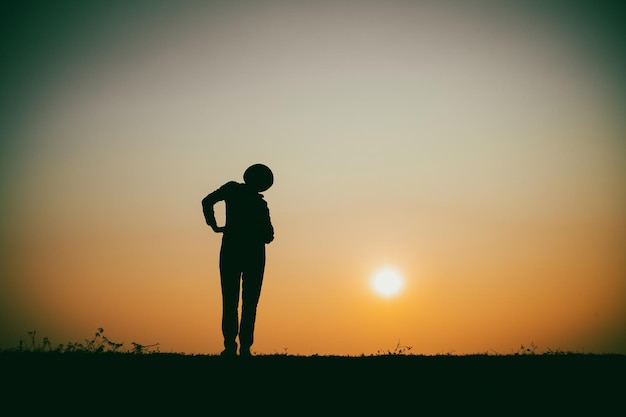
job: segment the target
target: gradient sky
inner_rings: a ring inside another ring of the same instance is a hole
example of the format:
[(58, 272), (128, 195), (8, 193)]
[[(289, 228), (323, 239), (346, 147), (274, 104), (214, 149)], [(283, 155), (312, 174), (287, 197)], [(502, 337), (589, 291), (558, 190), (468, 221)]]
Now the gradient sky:
[[(222, 349), (218, 260), (220, 237), (204, 225), (200, 199), (228, 180), (241, 181), (246, 166), (262, 161), (274, 170), (276, 184), (265, 193), (277, 235), (270, 245), (253, 352), (267, 353), (359, 355), (392, 349), (399, 343), (420, 354), (496, 352), (511, 353), (532, 342), (541, 350), (626, 353), (626, 211), (624, 55), (621, 9), (582, 7), (580, 2), (390, 1), (322, 1), (140, 2), (51, 2), (26, 6), (10, 1), (0, 6), (2, 66), (0, 84), (1, 189), (0, 348), (14, 347), (30, 329), (58, 344), (90, 338), (99, 326), (115, 342), (159, 343), (162, 352), (217, 353)], [(405, 290), (395, 298), (383, 299), (369, 289), (371, 273), (387, 264), (405, 275)]]

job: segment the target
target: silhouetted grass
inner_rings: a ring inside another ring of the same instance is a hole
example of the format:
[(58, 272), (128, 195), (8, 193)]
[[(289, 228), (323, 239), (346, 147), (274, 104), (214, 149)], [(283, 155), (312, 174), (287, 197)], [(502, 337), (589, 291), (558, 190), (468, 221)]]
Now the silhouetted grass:
[(124, 343), (118, 343), (111, 340), (103, 334), (105, 330), (101, 327), (96, 330), (94, 336), (90, 339), (84, 339), (84, 342), (70, 342), (53, 346), (50, 340), (46, 335), (40, 342), (37, 338), (37, 333), (35, 330), (27, 332), (27, 337), (22, 337), (19, 342), (16, 348), (4, 350), (14, 352), (43, 352), (66, 353), (126, 353), (141, 354), (159, 352), (159, 343), (148, 345), (143, 345), (136, 342), (131, 342), (132, 348), (124, 349)]
[(415, 354), (410, 347), (401, 345), (369, 355), (351, 356), (316, 355), (262, 354), (249, 358), (223, 358), (216, 354), (198, 355), (158, 352), (158, 346), (133, 343), (130, 349), (105, 337), (99, 328), (94, 336), (81, 342), (54, 346), (44, 337), (40, 343), (33, 331), (14, 348), (0, 352), (3, 387), (0, 391), (5, 405), (11, 403), (27, 415), (42, 413), (129, 415), (209, 415), (254, 413), (273, 416), (338, 415), (488, 415), (507, 416), (618, 415), (615, 410), (623, 410), (626, 355), (566, 352), (551, 349), (541, 352), (532, 342), (507, 355), (492, 351), (466, 355), (456, 355), (451, 352), (434, 355)]

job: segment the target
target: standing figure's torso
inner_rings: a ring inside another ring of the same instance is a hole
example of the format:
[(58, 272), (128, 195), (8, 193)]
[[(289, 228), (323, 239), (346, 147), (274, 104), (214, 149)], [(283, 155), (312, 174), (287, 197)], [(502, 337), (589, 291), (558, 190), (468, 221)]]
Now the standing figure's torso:
[(226, 213), (226, 219), (224, 237), (227, 238), (249, 243), (269, 243), (273, 238), (273, 228), (271, 224), (268, 207), (262, 195), (245, 185), (234, 182), (230, 182), (224, 185)]

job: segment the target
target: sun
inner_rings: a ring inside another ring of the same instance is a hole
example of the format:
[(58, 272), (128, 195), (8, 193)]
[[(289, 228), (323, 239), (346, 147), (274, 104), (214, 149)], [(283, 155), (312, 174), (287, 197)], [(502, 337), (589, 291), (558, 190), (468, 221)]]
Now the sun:
[(372, 290), (380, 296), (387, 298), (393, 297), (399, 294), (402, 290), (404, 286), (404, 280), (401, 274), (394, 269), (389, 267), (384, 267), (374, 272), (372, 276), (370, 283)]

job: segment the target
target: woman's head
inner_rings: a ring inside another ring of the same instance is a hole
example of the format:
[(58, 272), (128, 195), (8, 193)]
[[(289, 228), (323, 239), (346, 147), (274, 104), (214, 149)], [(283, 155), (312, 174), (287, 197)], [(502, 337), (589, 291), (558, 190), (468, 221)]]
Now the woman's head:
[(273, 174), (271, 170), (265, 165), (260, 163), (252, 165), (245, 170), (243, 177), (245, 183), (254, 189), (259, 192), (265, 191), (271, 187), (273, 183)]

